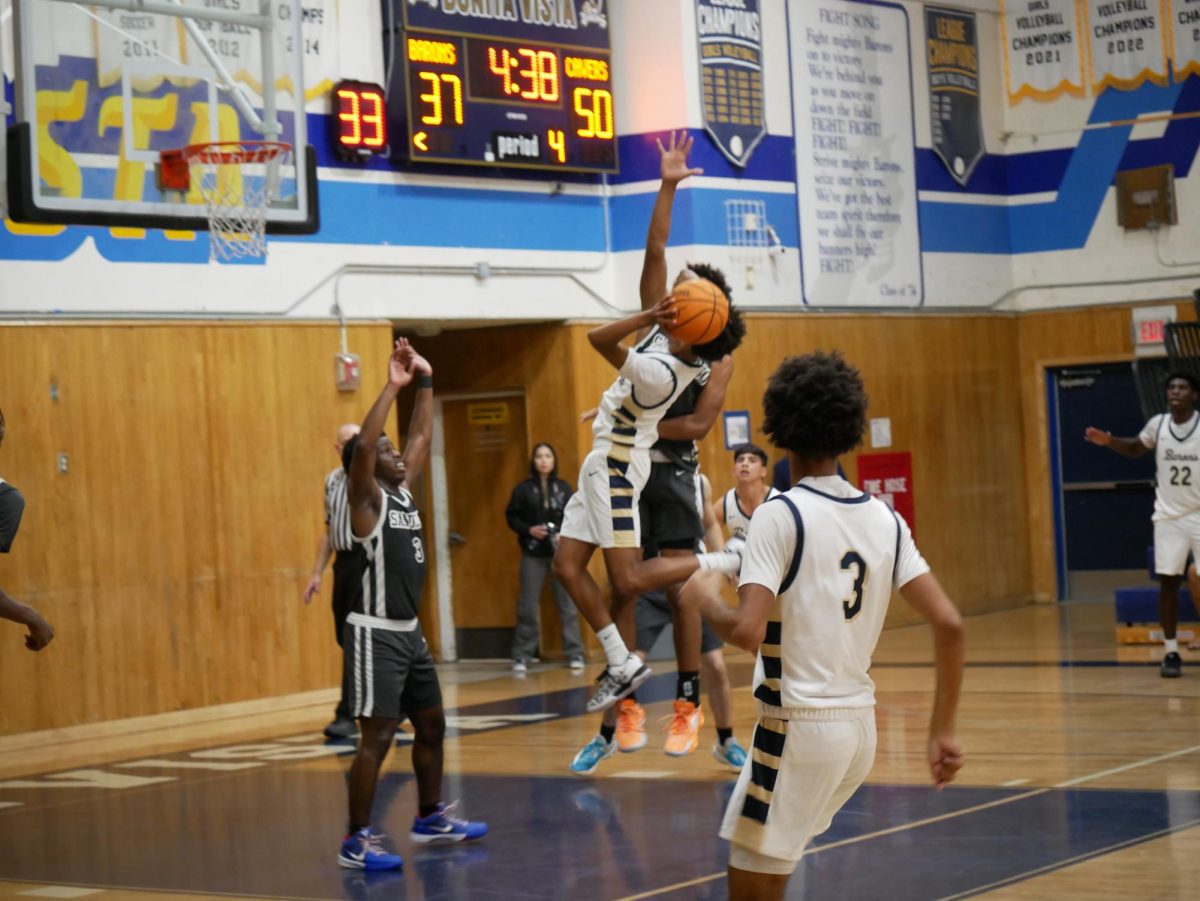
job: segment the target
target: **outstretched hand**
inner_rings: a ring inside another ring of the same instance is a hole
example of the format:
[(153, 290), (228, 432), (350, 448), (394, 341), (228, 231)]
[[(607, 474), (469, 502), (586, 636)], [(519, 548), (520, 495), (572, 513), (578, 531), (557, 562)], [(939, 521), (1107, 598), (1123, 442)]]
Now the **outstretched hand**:
[(1107, 447), (1111, 445), (1112, 439), (1112, 433), (1091, 427), (1088, 427), (1085, 431), (1084, 437), (1087, 442), (1103, 447)]
[(400, 390), (411, 383), (414, 377), (414, 364), (415, 352), (407, 340), (400, 338), (395, 341), (394, 348), (389, 360), (388, 371), (389, 384)]
[(596, 418), (599, 412), (599, 407), (594, 407), (588, 410), (587, 410), (580, 414), (579, 421), (581, 423), (586, 423)]
[(685, 129), (677, 134), (672, 130), (669, 140), (669, 146), (665, 148), (660, 138), (655, 140), (661, 155), (660, 166), (661, 180), (666, 183), (676, 184), (690, 176), (703, 174), (703, 168), (693, 168), (688, 166), (687, 159), (694, 142)]
[(940, 790), (952, 781), (965, 762), (965, 756), (959, 744), (952, 736), (946, 735), (941, 736), (931, 735), (929, 740), (928, 757), (932, 777), (936, 788)]

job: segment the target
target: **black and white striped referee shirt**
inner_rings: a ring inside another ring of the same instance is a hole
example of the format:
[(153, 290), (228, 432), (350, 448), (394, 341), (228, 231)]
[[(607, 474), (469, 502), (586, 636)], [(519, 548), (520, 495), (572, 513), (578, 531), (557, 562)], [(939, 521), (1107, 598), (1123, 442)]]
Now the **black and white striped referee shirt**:
[(331, 471), (325, 479), (325, 519), (332, 548), (339, 552), (351, 551), (355, 548), (350, 521), (347, 488), (347, 474), (341, 466)]

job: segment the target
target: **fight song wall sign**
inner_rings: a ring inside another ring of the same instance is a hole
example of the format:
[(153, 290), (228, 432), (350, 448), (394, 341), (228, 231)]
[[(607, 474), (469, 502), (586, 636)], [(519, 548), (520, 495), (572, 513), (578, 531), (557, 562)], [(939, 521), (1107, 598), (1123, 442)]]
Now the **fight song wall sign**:
[(975, 14), (971, 12), (925, 7), (926, 46), (933, 149), (960, 187), (966, 187), (974, 169), (985, 153), (981, 111), (979, 57)]
[(763, 60), (759, 0), (697, 0), (696, 5), (703, 114), (705, 129), (719, 149), (734, 165), (744, 168), (766, 131), (763, 96)]

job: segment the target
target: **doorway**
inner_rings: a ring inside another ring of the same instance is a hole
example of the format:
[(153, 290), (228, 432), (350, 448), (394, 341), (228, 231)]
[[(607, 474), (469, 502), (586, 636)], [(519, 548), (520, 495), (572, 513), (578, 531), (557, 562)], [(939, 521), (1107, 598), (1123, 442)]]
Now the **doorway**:
[(505, 512), (513, 487), (528, 475), (528, 453), (524, 394), (519, 391), (444, 396), (435, 401), (433, 486), (441, 659), (507, 658), (510, 653), (518, 590), (520, 553), (513, 533), (507, 526)]
[(1120, 436), (1137, 436), (1145, 424), (1131, 364), (1123, 362), (1050, 369), (1046, 371), (1052, 481), (1054, 494), (1056, 555), (1060, 599), (1112, 599), (1114, 589), (1154, 584), (1148, 573), (1147, 550), (1154, 543), (1151, 521), (1154, 497), (1155, 462), (1153, 454), (1134, 460), (1084, 441), (1083, 433), (1090, 425)]

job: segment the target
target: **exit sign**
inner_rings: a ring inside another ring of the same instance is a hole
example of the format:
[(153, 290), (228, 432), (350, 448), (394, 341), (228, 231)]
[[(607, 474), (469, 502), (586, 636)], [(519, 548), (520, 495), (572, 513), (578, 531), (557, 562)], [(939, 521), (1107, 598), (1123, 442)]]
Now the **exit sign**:
[(1161, 306), (1159, 307), (1141, 307), (1132, 309), (1132, 334), (1136, 355), (1140, 357), (1165, 356), (1166, 352), (1164, 341), (1166, 324), (1176, 320), (1176, 310), (1174, 306)]

